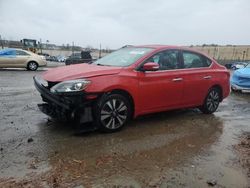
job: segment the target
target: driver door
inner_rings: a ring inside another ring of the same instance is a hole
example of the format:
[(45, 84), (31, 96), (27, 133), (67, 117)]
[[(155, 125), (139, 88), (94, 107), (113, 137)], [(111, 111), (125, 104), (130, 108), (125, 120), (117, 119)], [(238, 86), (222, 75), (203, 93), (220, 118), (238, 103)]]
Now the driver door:
[(159, 71), (142, 71), (138, 73), (139, 81), (139, 107), (143, 113), (147, 113), (164, 110), (165, 109), (173, 109), (178, 107), (181, 103), (183, 92), (183, 80), (181, 70), (177, 70), (180, 68), (180, 55), (179, 50), (165, 50), (167, 51), (160, 52), (154, 55), (144, 62), (143, 64), (147, 62), (154, 62), (159, 64)]

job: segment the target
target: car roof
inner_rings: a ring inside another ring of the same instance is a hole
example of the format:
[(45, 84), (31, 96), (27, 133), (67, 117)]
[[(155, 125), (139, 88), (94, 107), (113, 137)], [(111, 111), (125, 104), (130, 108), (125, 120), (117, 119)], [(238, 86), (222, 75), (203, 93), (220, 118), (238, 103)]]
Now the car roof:
[(29, 51), (18, 48), (3, 48), (5, 49), (1, 49), (1, 51), (13, 51), (18, 50), (26, 52), (30, 52)]
[(201, 54), (212, 60), (213, 60), (212, 58), (207, 55), (207, 54), (193, 48), (181, 46), (171, 45), (140, 45), (138, 46), (134, 46), (132, 47), (145, 48), (152, 48), (156, 50), (157, 51), (168, 49), (173, 49), (184, 50), (191, 51), (192, 52)]
[(140, 45), (138, 46), (134, 46), (132, 47), (147, 48), (152, 48), (157, 50), (172, 49), (176, 49), (185, 50), (192, 51), (200, 53), (203, 53), (199, 51), (192, 48), (182, 46), (170, 45)]
[(13, 51), (17, 49), (12, 48), (3, 48), (5, 49), (0, 49), (0, 51)]
[(161, 45), (155, 44), (157, 45), (145, 45), (133, 46), (136, 47), (142, 47), (149, 48), (160, 49), (175, 48), (181, 48), (179, 46), (169, 45)]

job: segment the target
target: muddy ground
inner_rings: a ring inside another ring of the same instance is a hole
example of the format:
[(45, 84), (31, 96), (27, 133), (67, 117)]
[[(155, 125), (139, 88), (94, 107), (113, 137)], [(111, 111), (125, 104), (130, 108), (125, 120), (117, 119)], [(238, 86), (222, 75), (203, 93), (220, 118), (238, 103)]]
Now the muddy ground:
[(47, 117), (38, 110), (37, 103), (41, 102), (40, 96), (33, 86), (32, 76), (43, 71), (32, 72), (21, 70), (0, 70), (0, 187), (127, 187), (228, 187), (237, 188), (250, 186), (248, 170), (249, 166), (243, 165), (242, 159), (250, 159), (249, 155), (244, 155), (236, 146), (242, 142), (242, 136), (250, 131), (250, 94), (233, 93), (225, 100), (221, 104), (217, 112), (212, 115), (205, 115), (194, 109), (173, 111), (144, 116), (130, 122), (128, 126), (120, 132), (111, 134), (103, 134), (96, 131), (75, 136), (73, 126), (69, 124), (48, 121)]

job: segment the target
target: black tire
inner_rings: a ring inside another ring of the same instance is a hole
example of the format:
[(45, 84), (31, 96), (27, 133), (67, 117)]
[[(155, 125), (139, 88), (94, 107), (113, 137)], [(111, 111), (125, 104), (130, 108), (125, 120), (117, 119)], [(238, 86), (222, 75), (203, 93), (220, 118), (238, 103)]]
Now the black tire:
[(221, 96), (221, 92), (219, 88), (214, 87), (210, 89), (205, 99), (203, 104), (199, 109), (205, 114), (210, 114), (214, 113), (217, 109), (219, 105)]
[(235, 88), (231, 87), (231, 91), (233, 92), (240, 93), (241, 91), (242, 90), (233, 89)]
[(70, 65), (70, 64), (69, 60), (66, 60), (65, 63), (65, 65)]
[(106, 132), (110, 133), (111, 132), (115, 132), (121, 130), (127, 122), (131, 117), (131, 105), (127, 98), (124, 96), (120, 94), (104, 94), (99, 100), (96, 104), (94, 110), (95, 122), (98, 127), (102, 132)]
[(34, 61), (32, 61), (28, 63), (27, 66), (27, 70), (33, 71), (37, 70), (38, 66), (38, 63)]

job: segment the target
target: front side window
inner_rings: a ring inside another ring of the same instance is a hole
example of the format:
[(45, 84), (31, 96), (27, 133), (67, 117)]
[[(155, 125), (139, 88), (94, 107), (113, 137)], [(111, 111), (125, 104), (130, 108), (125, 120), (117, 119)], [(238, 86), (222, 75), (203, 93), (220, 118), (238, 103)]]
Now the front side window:
[(159, 70), (169, 70), (181, 68), (180, 67), (178, 55), (178, 50), (168, 50), (166, 51), (160, 52), (154, 55), (147, 60), (145, 61), (148, 62), (154, 62), (158, 64), (159, 64)]
[(154, 50), (155, 49), (150, 48), (146, 48), (130, 47), (126, 47), (128, 48), (123, 48), (105, 56), (102, 58), (94, 62), (93, 64), (109, 66), (113, 66), (124, 67), (131, 65), (137, 61), (137, 60)]
[(210, 66), (212, 62), (207, 58), (203, 56), (192, 52), (188, 52), (184, 51), (183, 54), (183, 58), (184, 68), (193, 68), (208, 67)]

